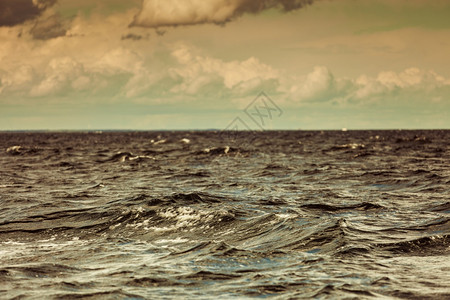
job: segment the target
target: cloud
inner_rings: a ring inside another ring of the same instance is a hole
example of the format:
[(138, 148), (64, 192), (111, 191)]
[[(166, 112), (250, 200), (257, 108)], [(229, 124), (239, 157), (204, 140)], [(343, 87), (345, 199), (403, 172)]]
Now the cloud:
[(408, 68), (401, 72), (385, 71), (378, 74), (376, 78), (371, 78), (363, 75), (353, 81), (354, 89), (348, 98), (356, 102), (372, 100), (383, 101), (383, 99), (406, 99), (406, 96), (416, 98), (422, 98), (426, 101), (432, 97), (438, 97), (446, 89), (450, 88), (450, 81), (433, 71), (426, 71), (411, 67), (413, 68)]
[(102, 58), (94, 65), (94, 71), (104, 74), (110, 74), (112, 75), (124, 73), (133, 73), (134, 71), (143, 67), (143, 58), (135, 52), (123, 47), (113, 49), (104, 54)]
[(180, 46), (172, 51), (172, 56), (178, 62), (179, 66), (169, 69), (169, 74), (176, 82), (180, 82), (171, 88), (172, 93), (184, 93), (194, 95), (208, 88), (212, 84), (217, 90), (219, 94), (226, 92), (233, 92), (237, 95), (241, 95), (246, 93), (250, 90), (260, 87), (269, 81), (279, 79), (279, 72), (255, 58), (251, 57), (243, 61), (225, 61), (215, 58), (207, 56), (194, 54), (191, 48), (184, 46)]
[(324, 101), (328, 100), (326, 96), (331, 92), (336, 83), (334, 77), (330, 71), (326, 67), (322, 66), (316, 66), (313, 71), (306, 76), (304, 80), (300, 84), (291, 86), (291, 91), (295, 96), (296, 101), (309, 101), (317, 99)]
[(163, 70), (155, 70), (151, 68), (151, 65), (145, 64), (145, 60), (144, 57), (133, 51), (126, 48), (120, 47), (107, 52), (93, 67), (91, 71), (106, 79), (110, 83), (115, 82), (117, 86), (119, 95), (131, 98), (145, 94), (160, 78), (167, 75)]
[(110, 96), (112, 93), (115, 97), (128, 96), (132, 96), (144, 89), (148, 88), (151, 81), (152, 75), (144, 65), (143, 58), (139, 55), (125, 48), (120, 47), (111, 50), (104, 54), (94, 63), (83, 62), (72, 57), (68, 56), (55, 57), (48, 62), (48, 65), (40, 77), (28, 82), (29, 97), (48, 97), (57, 95), (74, 96), (87, 94), (91, 96)]
[(21, 24), (29, 20), (32, 20), (39, 16), (49, 7), (55, 4), (57, 0), (2, 0), (0, 3), (0, 26), (13, 26)]
[(31, 27), (30, 33), (34, 39), (42, 40), (46, 40), (62, 36), (65, 36), (67, 32), (68, 24), (62, 20), (59, 15), (54, 15), (42, 20), (38, 20), (32, 28)]
[(0, 69), (0, 96), (4, 92), (9, 91), (7, 92), (12, 92), (16, 94), (20, 94), (34, 81), (35, 73), (32, 67), (28, 65), (22, 65), (15, 69), (10, 72), (3, 71), (2, 73)]
[[(130, 29), (124, 26), (137, 13), (136, 9), (104, 18), (98, 15), (87, 16), (80, 14), (71, 21), (71, 28), (65, 35), (74, 37), (69, 39), (51, 38), (63, 34), (63, 30), (44, 34), (44, 27), (58, 27), (58, 16), (45, 17), (53, 12), (49, 10), (25, 27), (31, 29), (35, 22), (42, 23), (32, 39), (27, 36), (17, 40), (16, 35), (21, 28), (0, 28), (0, 38), (3, 42), (0, 48), (0, 103), (9, 103), (31, 99), (36, 103), (50, 99), (57, 101), (126, 101), (144, 103), (167, 103), (195, 101), (214, 104), (221, 100), (239, 105), (263, 90), (275, 98), (286, 107), (339, 105), (343, 107), (375, 105), (408, 105), (411, 100), (421, 105), (433, 101), (442, 105), (449, 102), (450, 79), (423, 68), (407, 68), (402, 71), (394, 71), (396, 66), (372, 76), (354, 74), (349, 78), (340, 76), (324, 66), (286, 70), (271, 65), (259, 57), (240, 53), (240, 59), (225, 59), (230, 56), (215, 56), (213, 51), (202, 50), (176, 41), (163, 41), (153, 34), (147, 38), (147, 30), (138, 28)], [(46, 39), (45, 43), (35, 41), (36, 38)]]
[(45, 72), (45, 76), (41, 82), (33, 87), (30, 92), (30, 96), (37, 97), (50, 95), (55, 94), (59, 92), (63, 92), (70, 84), (72, 80), (76, 80), (83, 72), (83, 66), (79, 63), (69, 57), (59, 57), (51, 60)]
[(142, 35), (132, 34), (134, 33), (128, 33), (130, 34), (123, 35), (121, 38), (121, 40), (128, 40), (126, 39), (137, 41), (142, 39), (143, 38)]
[(378, 75), (376, 80), (390, 90), (397, 88), (420, 87), (424, 87), (426, 86), (430, 88), (438, 86), (445, 84), (445, 78), (439, 75), (433, 71), (424, 71), (417, 68), (409, 68), (399, 73), (391, 72), (382, 72)]
[(337, 105), (348, 106), (385, 105), (383, 106), (398, 105), (402, 106), (414, 104), (419, 106), (437, 102), (450, 104), (450, 99), (445, 97), (450, 93), (450, 80), (443, 77), (432, 70), (426, 71), (414, 67), (408, 68), (400, 72), (388, 71), (379, 72), (374, 78), (366, 75), (361, 75), (355, 78), (335, 77), (329, 69), (323, 66), (315, 66), (313, 71), (305, 76), (301, 77), (282, 78), (279, 89), (287, 100), (287, 105), (313, 105), (321, 103), (323, 104), (327, 103)]
[(203, 0), (143, 0), (140, 12), (135, 16), (133, 21), (129, 26), (137, 26), (155, 28), (166, 26), (193, 25), (207, 23), (220, 24), (224, 24), (241, 16), (246, 13), (251, 13), (255, 14), (268, 9), (275, 8), (280, 9), (285, 12), (297, 9), (309, 4), (312, 4), (313, 0), (211, 0), (207, 1)]
[[(143, 37), (140, 43), (136, 43), (129, 39), (121, 40), (121, 36), (125, 36), (131, 32), (126, 26), (138, 9), (128, 10), (122, 13), (105, 16), (97, 14), (87, 16), (82, 14), (68, 20), (55, 14), (52, 8), (44, 12), (40, 17), (22, 26), (11, 27), (0, 27), (0, 103), (11, 103), (18, 101), (26, 102), (28, 98), (43, 97), (32, 101), (44, 101), (53, 97), (61, 99), (72, 99), (76, 101), (88, 101), (96, 97), (110, 98), (124, 96), (126, 83), (137, 74), (145, 79), (144, 71), (152, 72), (152, 49), (149, 45), (151, 41), (144, 29), (134, 29)], [(72, 38), (52, 38), (64, 34), (66, 22), (70, 22), (70, 28), (65, 35)], [(44, 28), (54, 25), (59, 29), (53, 32), (50, 27), (46, 34)], [(16, 38), (19, 31), (24, 33), (21, 38)], [(147, 65), (142, 66), (148, 57)], [(62, 20), (62, 27), (57, 24)], [(37, 38), (46, 42), (36, 41)], [(145, 43), (148, 47), (141, 47)]]

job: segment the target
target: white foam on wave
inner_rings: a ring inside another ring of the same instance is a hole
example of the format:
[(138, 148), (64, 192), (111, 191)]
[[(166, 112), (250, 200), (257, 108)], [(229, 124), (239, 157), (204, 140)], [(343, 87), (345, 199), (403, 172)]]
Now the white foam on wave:
[(176, 223), (166, 226), (161, 226), (157, 227), (155, 226), (147, 227), (149, 220), (143, 222), (134, 226), (139, 227), (144, 226), (144, 229), (151, 231), (157, 232), (174, 231), (172, 230), (192, 231), (198, 229), (209, 229), (211, 226), (211, 222), (216, 219), (218, 222), (222, 221), (222, 218), (230, 214), (225, 210), (219, 210), (214, 212), (207, 210), (197, 210), (191, 207), (188, 206), (184, 207), (170, 208), (157, 212), (158, 216)]
[(161, 144), (166, 143), (166, 139), (162, 139), (155, 142), (153, 139), (152, 142), (154, 145), (158, 145)]
[(145, 156), (147, 155), (139, 156), (140, 155), (136, 156), (130, 157), (128, 159), (131, 161), (141, 159), (146, 159), (155, 160), (155, 158), (150, 156)]
[(176, 244), (185, 243), (191, 241), (192, 243), (192, 240), (184, 239), (186, 238), (176, 237), (178, 238), (170, 239), (161, 239), (153, 242), (153, 244), (159, 245), (162, 244)]
[(77, 244), (81, 245), (82, 244), (86, 243), (86, 241), (82, 241), (77, 237), (72, 238), (72, 240), (65, 241), (61, 242), (56, 242), (56, 236), (54, 236), (49, 239), (47, 239), (29, 242), (7, 240), (9, 241), (0, 242), (0, 261), (2, 260), (22, 257), (35, 256), (37, 252), (44, 252), (59, 251), (64, 248), (73, 246)]
[(150, 160), (155, 160), (155, 158), (150, 156), (142, 155), (137, 155), (129, 154), (131, 155), (125, 154), (120, 157), (120, 162), (130, 161), (139, 160), (149, 159)]
[(23, 151), (23, 147), (18, 145), (14, 146), (12, 146), (7, 148), (6, 151), (8, 153), (19, 153), (22, 149)]
[(298, 217), (299, 216), (295, 214), (285, 213), (279, 213), (281, 214), (276, 214), (277, 217), (281, 219), (293, 219)]

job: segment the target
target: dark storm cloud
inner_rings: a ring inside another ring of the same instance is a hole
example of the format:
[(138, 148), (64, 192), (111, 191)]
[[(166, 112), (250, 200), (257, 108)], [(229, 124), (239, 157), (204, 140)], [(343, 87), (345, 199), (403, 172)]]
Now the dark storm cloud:
[(165, 30), (155, 29), (156, 34), (159, 36), (164, 36), (166, 32)]
[(299, 9), (305, 6), (313, 3), (313, 0), (254, 0), (241, 0), (239, 7), (235, 13), (237, 17), (244, 13), (258, 13), (267, 9), (278, 8), (286, 12), (294, 10)]
[(131, 33), (130, 33), (126, 35), (123, 35), (121, 39), (121, 40), (125, 40), (128, 39), (136, 41), (141, 40), (143, 37), (140, 35), (135, 34)]
[(205, 23), (224, 24), (247, 13), (256, 14), (268, 9), (274, 8), (286, 12), (298, 9), (313, 3), (313, 0), (207, 0), (143, 0), (141, 9), (134, 19), (130, 26), (137, 26), (155, 28), (166, 26), (192, 25)]
[(46, 40), (66, 35), (67, 30), (66, 25), (57, 14), (45, 19), (37, 21), (30, 31), (30, 33), (34, 39)]
[(55, 4), (57, 0), (0, 0), (0, 26), (13, 26), (21, 24), (29, 20), (32, 20), (41, 15), (43, 11), (49, 7)]

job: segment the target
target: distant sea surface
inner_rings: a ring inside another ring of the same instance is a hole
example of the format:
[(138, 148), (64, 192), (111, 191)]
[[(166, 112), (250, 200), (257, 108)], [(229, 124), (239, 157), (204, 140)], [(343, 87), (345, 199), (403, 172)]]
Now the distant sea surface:
[(354, 299), (391, 298), (420, 299), (450, 299), (450, 131), (360, 131), (172, 132), (0, 132), (0, 299), (237, 299), (260, 298), (291, 299), (307, 298)]

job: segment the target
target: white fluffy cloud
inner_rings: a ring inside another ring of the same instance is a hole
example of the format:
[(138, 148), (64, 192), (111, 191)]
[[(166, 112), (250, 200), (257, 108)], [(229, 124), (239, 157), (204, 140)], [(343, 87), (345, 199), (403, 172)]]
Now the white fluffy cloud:
[(2, 90), (7, 90), (15, 92), (19, 92), (30, 84), (31, 84), (35, 76), (35, 73), (32, 67), (27, 65), (22, 65), (16, 69), (9, 72), (4, 71), (0, 78), (0, 94)]
[(255, 85), (261, 84), (271, 79), (276, 80), (279, 76), (279, 72), (255, 58), (251, 57), (243, 61), (225, 61), (215, 58), (193, 54), (191, 49), (185, 46), (182, 46), (172, 51), (172, 55), (177, 61), (179, 66), (171, 68), (169, 72), (172, 77), (178, 78), (182, 81), (171, 89), (174, 92), (185, 92), (189, 94), (195, 94), (199, 92), (202, 87), (214, 82), (218, 82), (222, 84), (223, 88), (230, 90), (234, 89), (244, 93), (249, 89), (255, 88)]
[(235, 0), (228, 1), (218, 0), (212, 0), (208, 1), (200, 0), (144, 0), (142, 6), (142, 10), (135, 18), (133, 25), (148, 27), (153, 27), (184, 24), (185, 25), (203, 23), (224, 23), (232, 17), (234, 12), (238, 7), (239, 1)]
[(231, 101), (245, 97), (263, 90), (270, 93), (277, 93), (277, 98), (287, 106), (330, 102), (343, 105), (359, 105), (397, 101), (409, 102), (415, 99), (424, 103), (450, 101), (447, 97), (450, 86), (450, 80), (432, 71), (427, 71), (416, 68), (409, 68), (400, 72), (384, 71), (373, 77), (362, 75), (356, 78), (338, 78), (326, 67), (318, 66), (303, 76), (289, 75), (266, 64), (253, 57), (242, 60), (227, 61), (207, 55), (194, 48), (181, 44), (177, 46), (166, 46), (165, 51), (170, 51), (166, 62), (162, 65), (155, 64), (157, 57), (150, 58), (124, 47), (118, 47), (105, 53), (94, 63), (68, 56), (55, 57), (48, 60), (47, 66), (42, 70), (37, 69), (40, 65), (26, 64), (0, 72), (0, 101), (6, 101), (14, 96), (29, 97), (49, 97), (62, 94), (76, 98), (77, 93), (99, 96), (113, 89), (115, 97), (146, 102), (161, 101), (184, 101), (188, 95), (189, 99), (215, 98), (214, 95), (226, 95)]
[(33, 87), (30, 92), (30, 96), (46, 96), (54, 94), (64, 90), (71, 81), (78, 78), (78, 76), (83, 75), (83, 66), (69, 57), (59, 57), (51, 60), (45, 72), (45, 75), (42, 81)]
[(426, 71), (412, 67), (400, 72), (388, 71), (380, 72), (376, 77), (370, 77), (366, 75), (362, 75), (356, 78), (336, 78), (329, 69), (323, 66), (316, 66), (311, 72), (302, 77), (293, 77), (281, 80), (282, 84), (278, 89), (283, 92), (287, 100), (287, 103), (305, 105), (321, 102), (326, 102), (343, 105), (355, 105), (378, 104), (385, 105), (394, 102), (401, 104), (406, 104), (412, 102), (420, 103), (424, 104), (441, 101), (447, 101), (450, 105), (450, 99), (448, 96), (450, 89), (450, 79), (447, 79), (433, 71)]
[[(279, 71), (253, 57), (242, 60), (227, 61), (203, 54), (197, 49), (183, 45), (160, 45), (161, 51), (169, 53), (161, 64), (158, 57), (141, 49), (134, 50), (126, 45), (116, 47), (104, 52), (105, 48), (93, 49), (91, 58), (81, 54), (53, 56), (53, 48), (66, 47), (62, 40), (53, 40), (44, 47), (34, 49), (28, 48), (16, 54), (11, 51), (7, 57), (29, 56), (29, 63), (16, 68), (13, 63), (0, 70), (0, 102), (8, 102), (20, 94), (22, 98), (48, 97), (64, 95), (66, 99), (87, 99), (86, 94), (95, 97), (113, 93), (115, 99), (132, 99), (139, 98), (139, 102), (183, 100), (183, 95), (187, 95), (193, 99), (215, 94), (226, 94), (235, 99), (250, 92), (264, 89), (269, 81), (276, 81), (280, 76)], [(77, 38), (67, 40), (69, 46), (78, 47)]]
[(264, 10), (272, 8), (280, 8), (285, 11), (298, 9), (313, 2), (313, 0), (207, 0), (143, 0), (141, 11), (136, 15), (132, 24), (134, 26), (151, 27), (155, 28), (164, 26), (192, 25), (197, 24), (208, 23), (223, 24), (245, 13), (257, 13)]
[(400, 73), (390, 72), (380, 72), (376, 80), (383, 85), (390, 89), (392, 89), (396, 87), (400, 88), (415, 87), (425, 87), (425, 85), (429, 88), (439, 87), (447, 83), (444, 77), (437, 74), (433, 71), (424, 71), (417, 68), (409, 68)]
[(354, 89), (348, 96), (349, 99), (360, 101), (366, 101), (371, 99), (382, 100), (381, 99), (395, 96), (396, 99), (400, 99), (402, 95), (409, 94), (414, 92), (417, 97), (422, 97), (425, 102), (431, 97), (437, 97), (440, 93), (444, 94), (444, 89), (450, 88), (450, 80), (446, 79), (433, 71), (426, 71), (412, 67), (398, 73), (391, 71), (380, 72), (374, 79), (366, 76), (361, 76), (353, 81)]
[(327, 101), (326, 97), (333, 89), (336, 84), (334, 77), (330, 71), (326, 67), (322, 66), (316, 66), (312, 72), (308, 74), (297, 82), (291, 85), (289, 89), (292, 97), (296, 101), (302, 102), (305, 101), (316, 100)]

